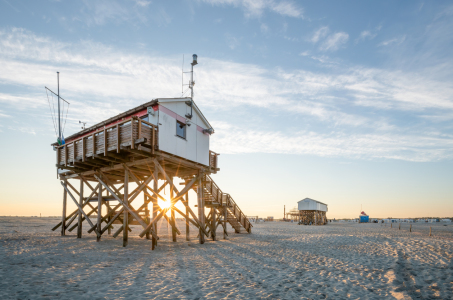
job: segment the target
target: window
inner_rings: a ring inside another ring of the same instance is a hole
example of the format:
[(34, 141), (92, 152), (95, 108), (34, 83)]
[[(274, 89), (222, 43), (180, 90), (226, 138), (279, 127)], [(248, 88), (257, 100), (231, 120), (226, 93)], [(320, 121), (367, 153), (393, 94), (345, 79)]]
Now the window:
[(183, 123), (179, 121), (175, 121), (177, 122), (176, 127), (176, 135), (184, 139), (186, 138), (186, 124)]

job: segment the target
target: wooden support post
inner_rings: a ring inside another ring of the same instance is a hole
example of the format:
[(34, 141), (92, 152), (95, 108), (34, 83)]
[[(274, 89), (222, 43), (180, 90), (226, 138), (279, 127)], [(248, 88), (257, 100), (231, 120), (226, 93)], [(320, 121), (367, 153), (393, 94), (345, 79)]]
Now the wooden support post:
[(401, 223), (399, 223), (399, 230), (401, 230)]
[(410, 232), (412, 232), (412, 224), (410, 224)]
[(198, 214), (198, 218), (200, 222), (199, 237), (199, 242), (200, 244), (204, 244), (205, 240), (204, 234), (202, 228), (200, 228), (205, 226), (204, 210), (203, 191), (202, 185), (203, 177), (204, 176), (199, 176), (197, 188), (197, 194)]
[(223, 227), (224, 231), (223, 238), (226, 239), (227, 233), (227, 218), (228, 210), (227, 212), (227, 207), (225, 204), (224, 209), (224, 214)]
[[(173, 208), (173, 204), (171, 207), (171, 217), (170, 219), (173, 226), (172, 227), (172, 241), (175, 242), (176, 242), (176, 226), (175, 211)], [(170, 188), (170, 201), (173, 200), (174, 194), (174, 189), (172, 188)], [(172, 186), (174, 186), (173, 177), (170, 177), (172, 184)]]
[[(111, 212), (109, 211), (111, 210), (110, 205), (108, 202), (109, 201), (106, 201), (107, 213)], [(108, 216), (106, 221), (108, 224), (111, 220), (111, 216), (109, 213), (109, 216)], [(111, 235), (111, 231), (112, 227), (110, 225), (108, 228), (108, 235)]]
[(217, 225), (216, 218), (216, 209), (213, 207), (211, 207), (211, 237), (214, 242), (216, 239), (216, 229)]
[[(77, 234), (77, 238), (82, 238), (82, 217), (83, 217), (81, 212), (78, 212), (78, 223)], [(83, 206), (83, 193), (84, 183), (82, 179), (80, 179), (80, 185), (79, 200), (79, 204), (82, 208)]]
[(391, 223), (391, 227), (392, 229), (393, 222)]
[(432, 229), (430, 225), (430, 229), (429, 236), (432, 236)]
[[(153, 187), (156, 192), (158, 189), (158, 178), (159, 172), (157, 166), (155, 166), (154, 174), (154, 178)], [(153, 201), (153, 221), (156, 220), (157, 216), (158, 206), (157, 201)], [(154, 236), (152, 239), (152, 250), (154, 250), (157, 245), (157, 240)], [(154, 224), (153, 223), (152, 228), (156, 234), (157, 236), (157, 225), (155, 221)]]
[[(101, 229), (102, 211), (102, 187), (100, 184), (98, 194), (98, 203), (97, 220), (97, 231), (100, 232), (101, 232), (102, 227)], [(99, 242), (101, 238), (101, 235), (98, 235), (97, 238), (97, 242)]]
[[(144, 199), (145, 203), (144, 202), (145, 208), (145, 220), (148, 225), (150, 222), (150, 216), (149, 207), (150, 197), (149, 197), (146, 195), (144, 195)], [(150, 234), (148, 231), (146, 234), (146, 239), (150, 239)], [(146, 189), (145, 190), (146, 192)]]
[(189, 212), (188, 208), (189, 204), (188, 192), (185, 196), (185, 209), (186, 227), (186, 241), (190, 241), (190, 231), (189, 220), (190, 220), (189, 216)]
[[(62, 217), (62, 221), (61, 236), (65, 236), (66, 230), (66, 219), (67, 201), (67, 191), (68, 190), (64, 189), (63, 200)], [(67, 181), (65, 178), (64, 183), (66, 187), (67, 185)]]
[[(123, 220), (123, 247), (126, 247), (128, 243), (128, 232), (130, 232), (126, 229), (128, 228), (129, 224), (128, 220), (129, 214), (127, 209), (124, 209)], [(124, 206), (128, 206), (128, 194), (129, 178), (129, 174), (127, 170), (125, 168), (124, 173), (125, 171), (124, 184)]]
[(70, 192), (68, 189), (68, 188), (64, 183), (62, 180), (61, 184), (67, 192), (67, 193), (71, 198), (74, 202), (77, 207), (78, 207), (79, 211), (80, 212), (82, 213), (87, 221), (91, 227), (91, 228), (95, 228), (94, 231), (96, 232), (97, 236), (100, 236), (100, 234), (97, 230), (95, 225), (93, 225), (87, 214), (83, 211), (83, 208), (79, 205), (77, 201), (74, 197)]

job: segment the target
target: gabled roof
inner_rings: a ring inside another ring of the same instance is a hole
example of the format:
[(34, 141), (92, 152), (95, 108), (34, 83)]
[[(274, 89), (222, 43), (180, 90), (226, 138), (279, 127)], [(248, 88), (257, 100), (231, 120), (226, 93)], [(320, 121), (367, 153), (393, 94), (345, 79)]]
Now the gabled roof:
[(309, 198), (305, 198), (305, 199), (298, 201), (298, 203), (303, 201), (307, 201), (307, 200), (316, 202), (327, 206), (329, 205), (322, 202)]
[[(153, 104), (151, 104), (151, 106), (157, 104), (157, 103), (174, 102), (186, 102), (191, 100), (191, 98), (189, 97), (185, 97), (183, 98), (158, 98), (151, 101), (151, 103), (155, 103)], [(194, 100), (193, 102), (193, 108), (195, 112), (199, 114), (200, 117), (211, 129), (212, 127), (208, 121), (198, 107), (195, 102)]]
[[(134, 114), (146, 109), (147, 107), (155, 105), (159, 103), (172, 102), (180, 102), (178, 101), (184, 102), (192, 100), (190, 97), (186, 97), (182, 98), (157, 98), (136, 107), (126, 111), (108, 119), (98, 123), (83, 130), (64, 138), (68, 141), (103, 127), (108, 125), (120, 119), (128, 117)], [(193, 101), (194, 106), (193, 107), (195, 111), (199, 114), (201, 119), (211, 128), (213, 128)], [(55, 145), (58, 143), (54, 143), (51, 145)]]

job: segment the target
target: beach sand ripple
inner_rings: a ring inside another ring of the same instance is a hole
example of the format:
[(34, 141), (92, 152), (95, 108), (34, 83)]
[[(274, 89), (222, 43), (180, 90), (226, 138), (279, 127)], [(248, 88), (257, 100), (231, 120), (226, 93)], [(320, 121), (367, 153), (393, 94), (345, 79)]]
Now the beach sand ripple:
[[(203, 245), (198, 244), (196, 228), (191, 228), (191, 242), (185, 241), (185, 223), (179, 220), (177, 224), (181, 232), (176, 243), (171, 242), (171, 233), (164, 222), (160, 224), (159, 234), (160, 238), (156, 251), (151, 251), (151, 241), (139, 238), (140, 227), (133, 226), (128, 247), (123, 249), (121, 235), (117, 240), (106, 234), (98, 244), (94, 235), (84, 234), (82, 239), (75, 239), (75, 231), (64, 237), (50, 230), (59, 220), (55, 218), (34, 218), (0, 217), (0, 299), (57, 299), (61, 298), (120, 299), (347, 299), (453, 299), (453, 226), (414, 224), (412, 234), (408, 229), (409, 225), (404, 224), (400, 230), (379, 224), (336, 223), (325, 226), (299, 226), (294, 223), (272, 222), (254, 224), (253, 234), (235, 234), (229, 227), (229, 238), (223, 241), (220, 227), (217, 235), (219, 240), (215, 242), (209, 240)], [(429, 238), (429, 226), (433, 226), (433, 236)]]

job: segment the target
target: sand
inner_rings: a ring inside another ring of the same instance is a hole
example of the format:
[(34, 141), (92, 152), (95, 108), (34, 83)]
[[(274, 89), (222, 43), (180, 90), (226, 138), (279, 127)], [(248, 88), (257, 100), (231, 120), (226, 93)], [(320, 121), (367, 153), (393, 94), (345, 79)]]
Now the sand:
[[(378, 224), (330, 224), (326, 226), (299, 226), (294, 223), (272, 222), (255, 224), (252, 234), (234, 234), (230, 228), (229, 240), (209, 241), (203, 245), (197, 244), (196, 231), (192, 231), (191, 242), (185, 242), (184, 222), (177, 222), (182, 234), (176, 243), (171, 242), (166, 225), (161, 224), (161, 239), (156, 250), (150, 251), (151, 242), (137, 237), (140, 228), (133, 228), (127, 249), (122, 247), (122, 239), (104, 236), (98, 244), (94, 235), (85, 234), (82, 239), (75, 239), (75, 232), (63, 237), (49, 230), (59, 221), (55, 218), (32, 218), (0, 217), (0, 299), (182, 299), (258, 299), (262, 298), (279, 299), (453, 299), (453, 225), (413, 224), (414, 232), (410, 233), (407, 224), (403, 224), (401, 230)], [(433, 226), (433, 236), (429, 237), (429, 226)]]

